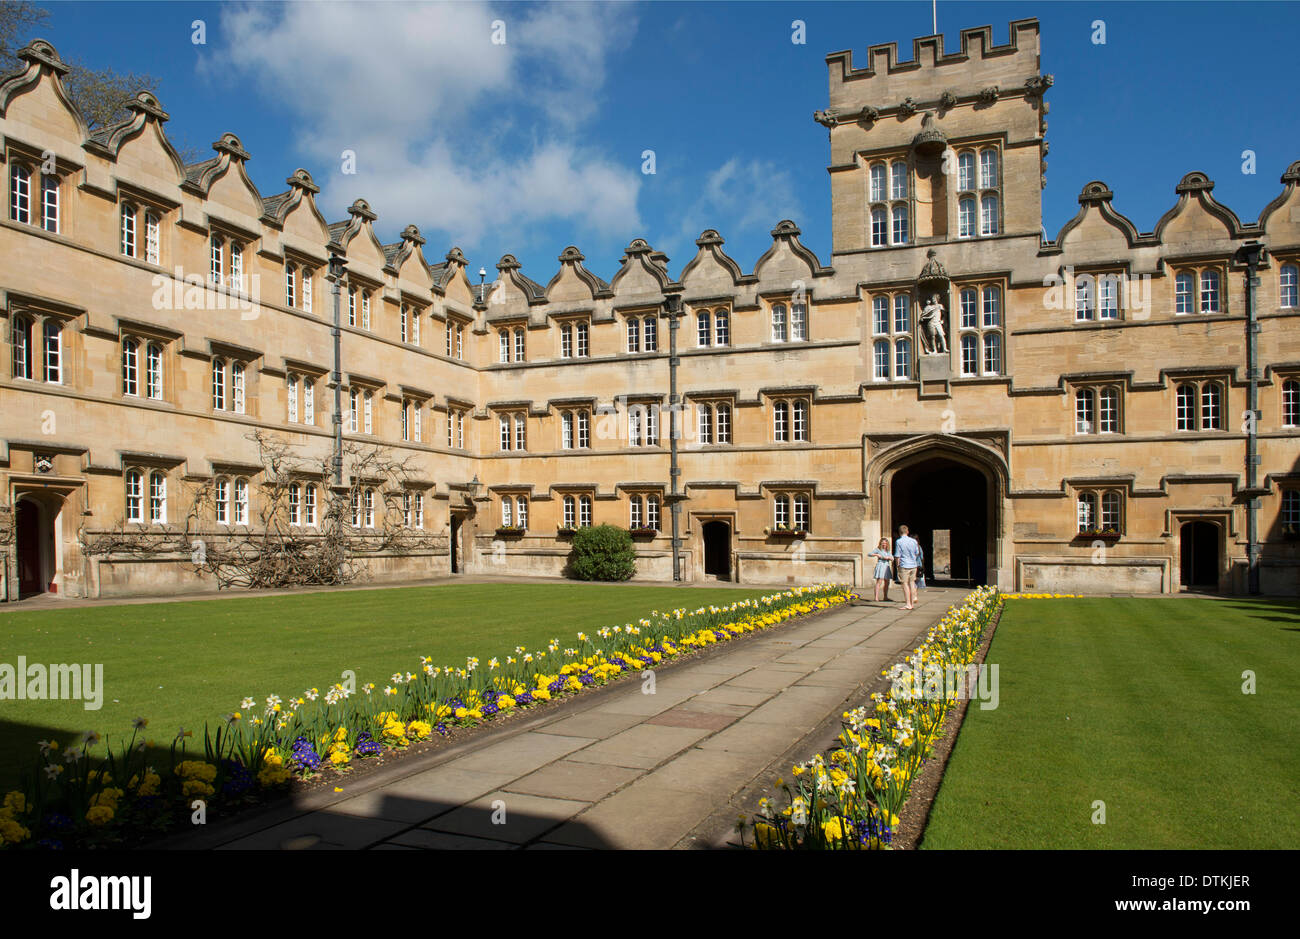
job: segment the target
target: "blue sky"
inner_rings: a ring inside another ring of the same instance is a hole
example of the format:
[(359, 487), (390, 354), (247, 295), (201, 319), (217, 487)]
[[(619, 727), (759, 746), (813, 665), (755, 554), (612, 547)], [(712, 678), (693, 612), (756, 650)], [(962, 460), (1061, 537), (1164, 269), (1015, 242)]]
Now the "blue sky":
[[(205, 149), (225, 131), (235, 132), (252, 155), (248, 171), (265, 196), (280, 191), (292, 170), (305, 165), (322, 187), (320, 204), (332, 222), (359, 196), (379, 212), (378, 233), (387, 242), (412, 221), (427, 238), (426, 257), (437, 261), (453, 243), (494, 278), (496, 259), (512, 252), (532, 278), (546, 283), (566, 245), (577, 244), (594, 273), (610, 279), (629, 240), (642, 236), (669, 255), (674, 276), (691, 257), (702, 229), (717, 228), (746, 272), (770, 244), (769, 230), (782, 218), (793, 218), (823, 263), (830, 258), (828, 138), (811, 113), (827, 105), (826, 53), (895, 40), (910, 59), (911, 39), (931, 33), (931, 3), (466, 3), (88, 3), (43, 1), (52, 17), (40, 31), (68, 59), (156, 75), (174, 141)], [(949, 2), (937, 4), (947, 50), (959, 48), (959, 29), (991, 24), (998, 44), (1007, 42), (1009, 21), (1036, 16), (1041, 22), (1042, 69), (1056, 78), (1048, 94), (1050, 156), (1042, 216), (1049, 238), (1078, 210), (1077, 194), (1088, 180), (1103, 179), (1115, 193), (1114, 206), (1146, 232), (1174, 201), (1174, 186), (1188, 170), (1205, 170), (1216, 182), (1215, 197), (1251, 221), (1281, 188), (1277, 178), (1300, 153), (1294, 68), (1300, 5), (1284, 3)], [(342, 174), (342, 151), (356, 152), (356, 174)], [(206, 45), (192, 44), (192, 22), (206, 23)], [(790, 42), (795, 19), (806, 23), (806, 44)], [(505, 22), (505, 45), (491, 44), (492, 22)], [(1244, 174), (1242, 151), (1255, 151), (1256, 172)], [(642, 173), (645, 150), (655, 152), (655, 174)], [(1106, 44), (1092, 42), (1098, 19), (1106, 23)]]

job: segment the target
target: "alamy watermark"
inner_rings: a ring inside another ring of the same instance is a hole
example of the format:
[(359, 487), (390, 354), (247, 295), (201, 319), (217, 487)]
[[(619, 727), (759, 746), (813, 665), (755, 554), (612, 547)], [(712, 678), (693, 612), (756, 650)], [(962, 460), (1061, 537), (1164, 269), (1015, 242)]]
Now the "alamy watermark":
[(98, 710), (102, 707), (103, 693), (103, 663), (51, 664), (33, 663), (29, 665), (25, 656), (18, 656), (16, 666), (9, 663), (0, 663), (0, 700), (83, 700), (85, 710)]

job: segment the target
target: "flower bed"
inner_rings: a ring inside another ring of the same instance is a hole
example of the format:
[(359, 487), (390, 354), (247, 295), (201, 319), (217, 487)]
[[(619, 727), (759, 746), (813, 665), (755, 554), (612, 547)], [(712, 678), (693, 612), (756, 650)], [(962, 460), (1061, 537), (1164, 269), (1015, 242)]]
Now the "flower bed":
[(784, 795), (782, 809), (766, 798), (761, 800), (759, 815), (738, 824), (743, 844), (746, 832), (752, 830), (754, 847), (762, 849), (878, 849), (888, 847), (912, 784), (940, 733), (947, 713), (958, 703), (961, 687), (952, 677), (964, 677), (1004, 599), (995, 588), (981, 587), (948, 612), (928, 633), (925, 642), (906, 659), (881, 673), (892, 681), (888, 695), (872, 694), (872, 705), (845, 712), (837, 747), (826, 756), (820, 754), (792, 768), (793, 782), (777, 779), (777, 790)]
[(272, 693), (258, 710), (251, 696), (217, 725), (204, 727), (202, 757), (187, 751), (194, 734), (182, 729), (168, 748), (149, 748), (140, 737), (148, 722), (138, 718), (130, 741), (96, 765), (88, 755), (99, 736), (89, 732), (62, 748), (56, 741), (41, 741), (39, 761), (0, 805), (0, 845), (53, 848), (130, 843), (187, 824), (192, 813), (226, 814), (283, 792), (293, 780), (346, 772), (356, 762), (409, 747), (413, 742), (492, 720), (495, 716), (602, 685), (627, 672), (640, 673), (676, 656), (846, 602), (853, 594), (847, 587), (824, 584), (692, 611), (653, 612), (636, 623), (602, 628), (592, 636), (579, 632), (573, 645), (562, 648), (558, 638), (536, 653), (519, 646), (503, 662), (495, 656), (484, 666), (473, 656), (463, 666), (437, 665), (424, 656), (417, 672), (394, 673), (383, 690), (370, 683), (357, 688), (335, 685), (322, 694), (314, 688), (286, 700)]

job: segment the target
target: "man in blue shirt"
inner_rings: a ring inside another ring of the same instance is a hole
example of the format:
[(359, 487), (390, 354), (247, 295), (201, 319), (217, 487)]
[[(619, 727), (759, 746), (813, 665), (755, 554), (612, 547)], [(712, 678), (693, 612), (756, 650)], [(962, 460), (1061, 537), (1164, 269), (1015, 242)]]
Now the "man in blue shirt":
[(916, 579), (923, 557), (921, 548), (918, 542), (910, 536), (908, 526), (902, 524), (899, 528), (899, 536), (895, 543), (895, 552), (901, 581), (905, 597), (907, 610), (913, 609), (917, 599)]

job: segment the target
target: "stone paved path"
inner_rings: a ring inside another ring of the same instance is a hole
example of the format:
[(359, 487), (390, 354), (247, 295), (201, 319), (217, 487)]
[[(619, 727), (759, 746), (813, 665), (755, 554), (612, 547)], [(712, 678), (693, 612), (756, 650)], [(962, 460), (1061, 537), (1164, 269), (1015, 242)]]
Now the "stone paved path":
[(537, 715), (422, 758), (402, 759), (339, 793), (314, 793), (249, 820), (189, 837), (173, 846), (240, 849), (637, 848), (656, 849), (693, 846), (687, 836), (717, 813), (736, 794), (878, 677), (882, 669), (967, 591), (932, 587), (922, 592), (918, 609), (861, 603), (716, 648), (706, 655), (657, 671), (654, 694), (643, 693), (641, 680), (628, 679)]

